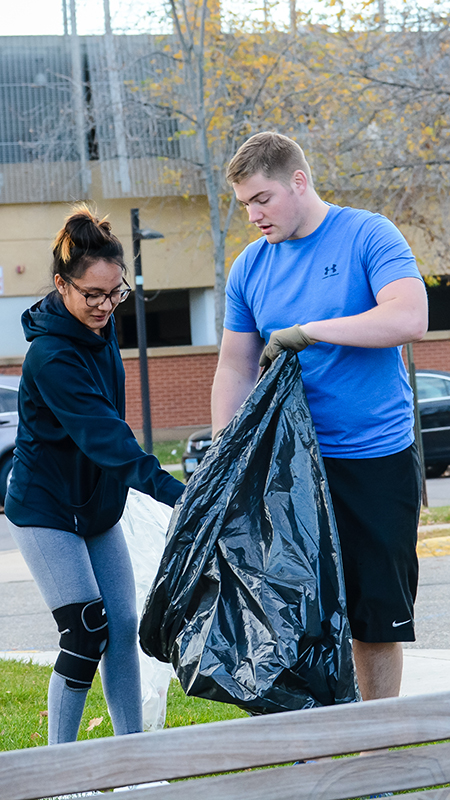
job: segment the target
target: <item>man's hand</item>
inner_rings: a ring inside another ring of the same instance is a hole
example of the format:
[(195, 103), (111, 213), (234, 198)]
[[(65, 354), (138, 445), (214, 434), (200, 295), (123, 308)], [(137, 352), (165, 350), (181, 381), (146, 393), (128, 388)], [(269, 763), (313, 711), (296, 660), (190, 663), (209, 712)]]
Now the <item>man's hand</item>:
[(316, 340), (310, 338), (298, 323), (294, 326), (276, 331), (271, 334), (269, 341), (264, 349), (259, 362), (261, 367), (266, 367), (279, 356), (281, 352), (287, 349), (292, 349), (297, 352), (304, 350), (309, 345), (313, 344)]

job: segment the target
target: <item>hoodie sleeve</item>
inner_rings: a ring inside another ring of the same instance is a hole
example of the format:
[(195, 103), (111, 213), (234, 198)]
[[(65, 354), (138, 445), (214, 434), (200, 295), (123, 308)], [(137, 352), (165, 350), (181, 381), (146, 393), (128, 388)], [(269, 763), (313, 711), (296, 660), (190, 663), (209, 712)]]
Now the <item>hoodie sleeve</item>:
[(50, 358), (34, 366), (39, 368), (33, 371), (35, 385), (44, 403), (54, 415), (66, 433), (92, 462), (126, 485), (134, 488), (172, 507), (185, 488), (183, 484), (161, 468), (157, 457), (143, 452), (127, 423), (121, 419), (114, 405), (103, 395), (82, 359), (74, 350), (58, 352)]

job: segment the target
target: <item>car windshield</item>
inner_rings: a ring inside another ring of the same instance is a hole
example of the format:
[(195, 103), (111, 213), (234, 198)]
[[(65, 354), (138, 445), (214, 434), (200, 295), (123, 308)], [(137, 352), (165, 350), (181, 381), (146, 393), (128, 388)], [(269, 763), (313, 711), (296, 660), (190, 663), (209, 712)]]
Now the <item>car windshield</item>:
[(450, 380), (447, 380), (443, 377), (431, 375), (417, 375), (417, 391), (419, 400), (434, 399), (439, 398), (450, 397)]
[(18, 392), (13, 389), (5, 387), (0, 387), (0, 413), (11, 413), (17, 411), (18, 397)]

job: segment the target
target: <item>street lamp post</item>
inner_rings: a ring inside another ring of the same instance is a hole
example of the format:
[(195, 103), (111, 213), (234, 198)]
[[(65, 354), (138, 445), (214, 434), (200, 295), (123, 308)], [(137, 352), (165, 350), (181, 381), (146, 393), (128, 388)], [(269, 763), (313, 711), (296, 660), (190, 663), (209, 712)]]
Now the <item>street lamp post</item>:
[(153, 448), (148, 368), (147, 351), (147, 342), (145, 312), (145, 304), (141, 257), (141, 247), (140, 243), (142, 239), (153, 239), (164, 238), (163, 234), (149, 229), (141, 230), (139, 226), (139, 209), (131, 209), (131, 219), (135, 284), (135, 302), (137, 335), (139, 354), (142, 409), (144, 442), (144, 448), (147, 453), (152, 453)]

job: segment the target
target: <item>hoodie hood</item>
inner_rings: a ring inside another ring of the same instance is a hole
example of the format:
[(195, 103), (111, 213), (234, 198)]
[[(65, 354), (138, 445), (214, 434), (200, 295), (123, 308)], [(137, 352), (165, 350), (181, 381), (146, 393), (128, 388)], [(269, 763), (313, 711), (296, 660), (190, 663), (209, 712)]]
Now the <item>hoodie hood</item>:
[(73, 316), (66, 308), (60, 294), (55, 289), (45, 297), (23, 313), (21, 320), (26, 340), (30, 342), (39, 337), (49, 335), (63, 336), (69, 339), (74, 343), (96, 350), (102, 350), (114, 336), (112, 316), (103, 330), (103, 336), (97, 335)]
[(97, 335), (71, 315), (55, 291), (23, 313), (22, 321), (26, 337), (31, 343), (24, 361), (19, 394), (19, 421), (13, 471), (5, 502), (8, 518), (20, 527), (34, 526), (57, 529), (84, 536), (98, 535), (113, 527), (122, 516), (129, 486), (173, 506), (184, 486), (161, 468), (157, 459), (142, 450), (125, 420), (125, 374), (112, 317), (104, 328), (105, 338)]

